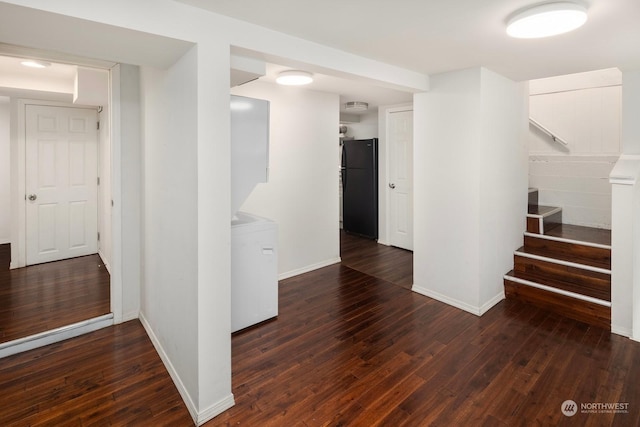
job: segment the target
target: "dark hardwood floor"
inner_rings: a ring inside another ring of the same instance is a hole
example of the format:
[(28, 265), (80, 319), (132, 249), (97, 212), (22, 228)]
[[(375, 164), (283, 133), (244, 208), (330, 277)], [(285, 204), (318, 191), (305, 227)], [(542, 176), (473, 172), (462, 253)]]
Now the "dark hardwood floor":
[(0, 426), (185, 426), (192, 425), (188, 412), (159, 357), (139, 321), (135, 320), (0, 360)]
[(110, 313), (110, 277), (99, 256), (93, 255), (9, 270), (10, 254), (10, 245), (0, 245), (0, 343), (6, 342)]
[[(515, 301), (503, 301), (480, 318), (346, 266), (338, 264), (280, 282), (280, 311), (278, 319), (238, 333), (232, 337), (233, 391), (237, 405), (209, 422), (207, 426), (233, 425), (256, 426), (525, 426), (533, 425), (632, 426), (640, 424), (640, 344), (604, 331)], [(0, 425), (160, 425), (191, 426), (191, 419), (138, 320), (57, 344), (0, 360)], [(578, 413), (571, 418), (563, 416), (560, 405), (568, 399), (580, 404), (629, 404), (625, 413)]]
[(341, 230), (340, 235), (342, 265), (348, 266), (353, 269), (387, 281), (407, 289), (411, 288), (413, 284), (413, 252), (394, 247), (379, 244), (375, 241), (356, 236), (345, 232)]

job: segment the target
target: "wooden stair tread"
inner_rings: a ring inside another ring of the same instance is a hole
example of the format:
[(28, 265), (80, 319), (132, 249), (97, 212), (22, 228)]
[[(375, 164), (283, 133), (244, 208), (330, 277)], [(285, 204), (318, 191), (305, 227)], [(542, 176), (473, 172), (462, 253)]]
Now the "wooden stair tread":
[(511, 270), (503, 276), (504, 280), (511, 280), (515, 282), (523, 281), (528, 282), (533, 285), (542, 287), (547, 288), (552, 288), (551, 291), (555, 290), (561, 292), (566, 291), (576, 295), (578, 297), (585, 296), (592, 299), (594, 298), (598, 300), (602, 304), (610, 304), (610, 298), (608, 299), (595, 296), (588, 295), (588, 293), (568, 289), (564, 289), (560, 287), (555, 287), (550, 284), (546, 284), (544, 280), (537, 279), (531, 276), (525, 277), (528, 276), (518, 272), (515, 268)]
[(521, 253), (527, 255), (534, 255), (534, 256), (547, 258), (553, 262), (553, 260), (559, 260), (565, 263), (569, 263), (578, 268), (584, 268), (587, 270), (592, 270), (591, 266), (600, 269), (610, 271), (610, 265), (599, 261), (589, 260), (587, 261), (582, 258), (578, 258), (572, 254), (567, 254), (567, 256), (559, 255), (558, 253), (543, 247), (522, 246), (515, 251), (514, 254)]
[(577, 241), (609, 246), (611, 245), (611, 230), (589, 227), (565, 224), (562, 224), (544, 233), (545, 235), (553, 237)]
[(596, 247), (578, 244), (568, 241), (564, 241), (545, 239), (545, 235), (527, 234), (524, 239), (526, 250), (534, 251), (538, 254), (564, 261), (587, 265), (607, 270), (611, 270), (611, 249), (606, 247)]
[(548, 290), (537, 288), (517, 281), (521, 279), (519, 279), (513, 275), (513, 271), (511, 271), (504, 276), (505, 296), (510, 299), (516, 299), (582, 322), (606, 329), (610, 330), (611, 324), (611, 307), (592, 302), (580, 300), (567, 295), (552, 292)]
[(606, 301), (611, 301), (611, 275), (605, 273), (592, 271), (590, 270), (557, 264), (551, 261), (545, 261), (525, 257), (516, 253), (514, 261), (514, 276), (518, 278), (534, 282), (543, 285)]

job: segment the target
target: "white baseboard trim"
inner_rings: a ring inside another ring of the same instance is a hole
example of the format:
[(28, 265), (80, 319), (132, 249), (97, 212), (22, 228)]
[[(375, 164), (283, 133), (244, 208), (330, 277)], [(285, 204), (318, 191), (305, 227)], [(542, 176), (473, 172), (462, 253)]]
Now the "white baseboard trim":
[(41, 347), (62, 341), (82, 335), (113, 325), (113, 313), (108, 314), (47, 331), (0, 344), (0, 358), (2, 358)]
[(225, 411), (235, 405), (234, 395), (230, 394), (201, 412), (199, 412), (190, 395), (172, 364), (169, 358), (147, 320), (142, 312), (139, 312), (139, 319), (148, 335), (180, 394), (195, 424), (199, 426)]
[(123, 313), (121, 321), (121, 323), (125, 323), (125, 322), (137, 319), (139, 319), (140, 315), (139, 311), (132, 311), (134, 312), (124, 313)]
[(106, 260), (105, 262), (106, 257), (103, 253), (103, 252), (99, 250), (98, 253), (101, 259), (103, 264), (109, 273), (110, 275), (111, 273), (111, 269), (110, 265)]
[(480, 307), (476, 307), (464, 302), (457, 300), (420, 286), (415, 284), (412, 287), (412, 291), (439, 301), (452, 306), (473, 314), (479, 316), (481, 315), (480, 311)]
[(235, 405), (234, 394), (230, 394), (224, 398), (198, 414), (197, 425), (199, 426), (204, 424), (212, 419)]
[(163, 348), (159, 340), (153, 331), (150, 325), (141, 311), (139, 314), (139, 319), (153, 344), (164, 365), (172, 379), (188, 410), (195, 424), (197, 424), (198, 416), (198, 410), (185, 387), (181, 379)]
[(500, 302), (505, 299), (504, 289), (495, 296), (488, 301), (480, 307), (480, 316), (484, 315), (484, 314)]
[(286, 279), (302, 274), (306, 273), (335, 264), (341, 262), (341, 258), (338, 257), (333, 259), (328, 260), (318, 263), (314, 264), (298, 269), (283, 273), (278, 275), (278, 280), (282, 280)]
[(504, 299), (504, 292), (501, 292), (480, 307), (474, 306), (462, 301), (443, 295), (439, 293), (419, 286), (414, 284), (411, 289), (415, 292), (428, 297), (439, 301), (475, 315), (477, 316), (481, 316), (502, 300)]
[(632, 336), (632, 331), (630, 328), (622, 327), (621, 326), (612, 324), (611, 327), (611, 332), (625, 337), (633, 339)]

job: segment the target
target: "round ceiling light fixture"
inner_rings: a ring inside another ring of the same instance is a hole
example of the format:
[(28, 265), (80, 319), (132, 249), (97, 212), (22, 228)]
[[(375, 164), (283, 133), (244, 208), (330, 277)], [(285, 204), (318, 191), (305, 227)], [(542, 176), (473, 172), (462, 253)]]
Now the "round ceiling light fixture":
[(276, 79), (276, 83), (283, 85), (292, 85), (296, 86), (309, 84), (313, 81), (313, 77), (311, 73), (305, 71), (293, 70), (287, 70), (279, 73)]
[(45, 61), (35, 60), (23, 60), (25, 61), (21, 61), (21, 65), (32, 68), (41, 68), (39, 69), (50, 67), (51, 63)]
[(357, 112), (366, 111), (368, 108), (368, 104), (367, 102), (357, 101), (352, 101), (344, 104), (344, 107), (346, 111), (352, 111)]
[(506, 32), (509, 36), (517, 38), (541, 38), (565, 33), (576, 29), (583, 25), (587, 20), (587, 7), (581, 3), (565, 1), (567, 2), (560, 2), (544, 3), (525, 8), (518, 11), (508, 20)]

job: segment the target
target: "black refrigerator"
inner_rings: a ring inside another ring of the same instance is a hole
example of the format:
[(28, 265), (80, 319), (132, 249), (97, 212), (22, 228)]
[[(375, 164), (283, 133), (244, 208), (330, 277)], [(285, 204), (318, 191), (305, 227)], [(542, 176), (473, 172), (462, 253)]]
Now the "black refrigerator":
[(362, 140), (344, 140), (342, 148), (342, 162), (341, 167), (343, 203), (343, 228), (346, 232), (372, 239), (378, 239), (378, 138)]

